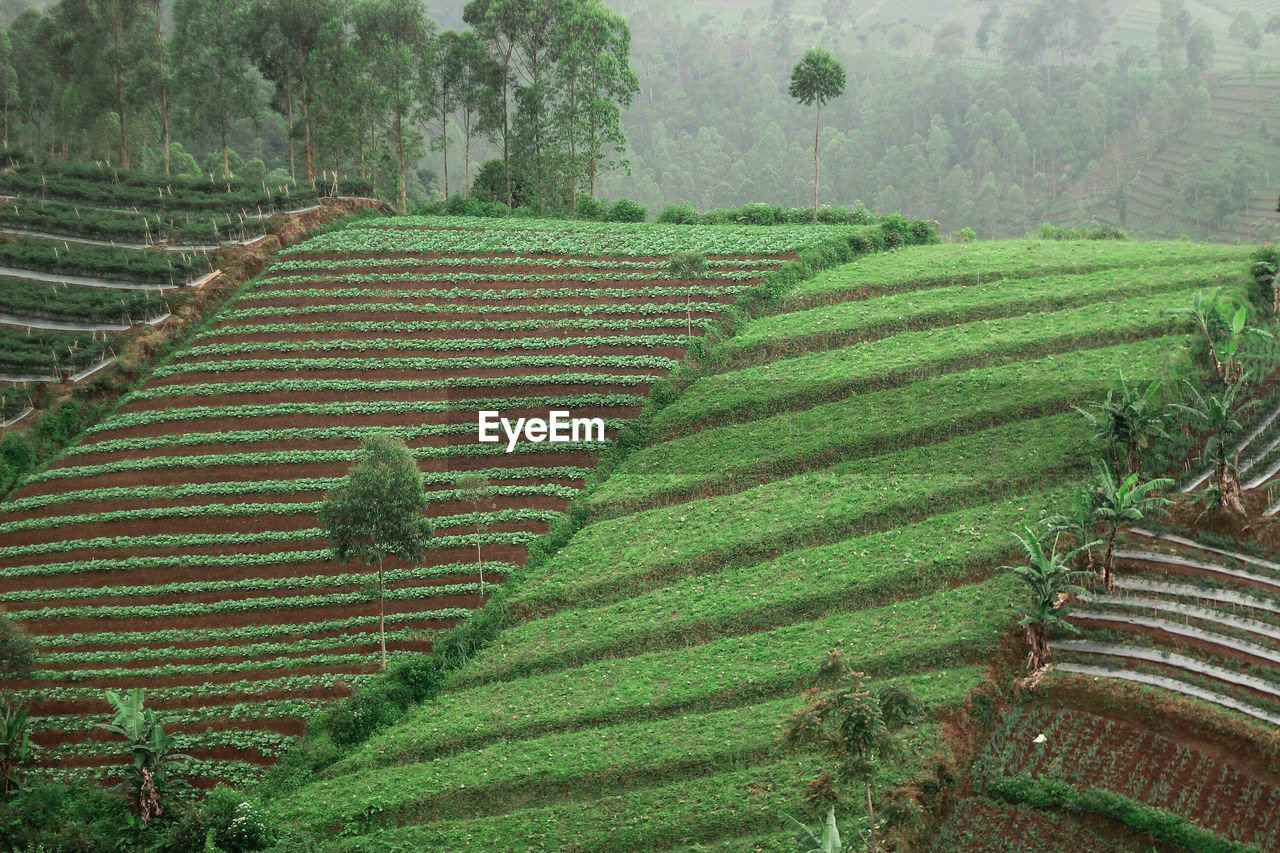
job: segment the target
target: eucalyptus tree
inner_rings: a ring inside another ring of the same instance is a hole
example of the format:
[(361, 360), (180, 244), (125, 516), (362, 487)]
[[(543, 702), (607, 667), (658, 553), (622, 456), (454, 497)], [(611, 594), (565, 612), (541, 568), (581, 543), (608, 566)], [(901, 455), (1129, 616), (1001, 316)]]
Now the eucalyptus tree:
[[(308, 181), (314, 181), (316, 175), (315, 130), (312, 116), (321, 64), (318, 60), (328, 29), (337, 19), (338, 6), (334, 0), (255, 0), (248, 33), (248, 41), (255, 64), (277, 87), (277, 101), (281, 105), (289, 129), (288, 144), (290, 173), (296, 178), (296, 132), (301, 129), (305, 174)], [(295, 104), (300, 115), (295, 117)]]
[(424, 74), (424, 63), (430, 59), (428, 47), (434, 36), (434, 24), (427, 18), (421, 0), (363, 0), (355, 11), (356, 36), (368, 61), (374, 108), (386, 126), (399, 174), (399, 205), (402, 213), (407, 212), (407, 164), (416, 160), (420, 150), (420, 137), (414, 128), (419, 107), (419, 84)]
[(519, 8), (507, 0), (471, 0), (464, 9), (464, 20), (473, 30), (489, 52), (495, 63), (500, 120), (496, 129), (502, 139), (502, 155), (505, 201), (509, 209), (513, 206), (510, 154), (511, 130), (510, 108), (514, 58), (521, 27)]
[(819, 197), (821, 112), (823, 105), (835, 99), (843, 93), (846, 83), (846, 72), (840, 62), (828, 51), (822, 48), (813, 48), (792, 68), (789, 88), (790, 96), (805, 106), (816, 105), (814, 145), (813, 151), (814, 171), (813, 203), (812, 218), (816, 224)]
[(14, 52), (11, 38), (7, 29), (0, 28), (0, 112), (3, 116), (3, 146), (8, 149), (10, 142), (10, 132), (12, 120), (19, 110), (21, 103), (17, 72), (14, 65)]
[(463, 135), (464, 170), (463, 175), (463, 193), (468, 192), (471, 182), (471, 147), (475, 136), (492, 139), (500, 126), (502, 108), (499, 103), (500, 67), (487, 53), (483, 44), (474, 32), (468, 30), (458, 33), (448, 43), (444, 60), (455, 68), (457, 73), (456, 102), (455, 106)]
[(598, 172), (610, 165), (609, 152), (618, 155), (626, 148), (626, 137), (621, 127), (621, 108), (630, 105), (639, 90), (638, 80), (630, 65), (630, 30), (625, 20), (608, 9), (598, 0), (580, 0), (568, 5), (560, 28), (561, 40), (557, 47), (556, 85), (557, 103), (553, 121), (558, 136), (568, 147), (568, 175), (571, 182), (571, 206), (576, 211), (579, 178), (585, 177), (589, 196), (595, 196)]
[(255, 115), (257, 102), (249, 61), (244, 49), (249, 11), (246, 0), (175, 0), (172, 48), (175, 61), (175, 95), (186, 122), (193, 130), (213, 132), (221, 146), (223, 178), (231, 177), (230, 146), (229, 137), (235, 121)]
[(692, 336), (691, 303), (692, 299), (692, 283), (706, 272), (706, 259), (703, 254), (695, 251), (681, 251), (672, 255), (668, 262), (668, 271), (673, 278), (685, 282), (686, 292), (687, 343), (691, 342)]
[(422, 514), (427, 506), (421, 475), (411, 453), (404, 444), (382, 436), (374, 436), (365, 443), (357, 460), (341, 483), (327, 495), (319, 511), (319, 518), (328, 538), (331, 555), (341, 561), (357, 560), (378, 569), (376, 579), (379, 610), (379, 630), (382, 671), (387, 669), (385, 619), (385, 561), (390, 555), (411, 563), (421, 558), (425, 542), (431, 534), (430, 520)]
[(446, 200), (449, 196), (448, 143), (448, 133), (451, 117), (458, 105), (462, 83), (463, 66), (460, 61), (460, 33), (448, 31), (430, 40), (425, 47), (420, 67), (421, 77), (422, 118), (427, 132), (434, 136), (430, 147), (441, 152), (443, 163), (443, 195)]

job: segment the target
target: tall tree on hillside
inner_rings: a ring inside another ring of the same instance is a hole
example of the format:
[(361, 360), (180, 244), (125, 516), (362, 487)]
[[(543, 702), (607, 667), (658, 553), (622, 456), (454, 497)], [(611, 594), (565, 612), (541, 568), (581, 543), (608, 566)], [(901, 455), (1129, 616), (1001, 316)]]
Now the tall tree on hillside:
[[(248, 36), (251, 53), (258, 67), (277, 87), (277, 99), (283, 108), (289, 131), (288, 147), (290, 172), (296, 177), (296, 137), (301, 129), (306, 179), (314, 182), (316, 173), (313, 112), (317, 79), (320, 69), (317, 55), (327, 30), (336, 19), (337, 9), (334, 0), (256, 0), (250, 20)], [(295, 104), (301, 117), (295, 118)]]
[(366, 442), (358, 459), (340, 485), (327, 495), (319, 513), (320, 522), (326, 532), (333, 556), (340, 561), (356, 560), (377, 568), (377, 585), (379, 605), (379, 628), (382, 671), (387, 669), (385, 618), (386, 587), (384, 565), (387, 557), (394, 556), (411, 563), (420, 560), (424, 544), (431, 534), (430, 520), (423, 515), (428, 503), (424, 493), (422, 479), (412, 455), (404, 444), (382, 436), (376, 436)]
[(3, 147), (9, 148), (11, 122), (21, 105), (17, 71), (14, 66), (14, 53), (10, 36), (8, 30), (0, 29), (0, 110), (3, 114)]
[(110, 77), (118, 128), (119, 162), (122, 168), (129, 168), (128, 119), (133, 72), (139, 58), (139, 39), (147, 22), (146, 9), (139, 0), (88, 0), (85, 5), (101, 41), (94, 40), (99, 52), (96, 59), (105, 65)]
[(471, 182), (471, 148), (473, 140), (477, 135), (492, 138), (499, 130), (503, 109), (499, 101), (501, 67), (489, 56), (477, 35), (469, 30), (458, 34), (450, 42), (445, 61), (456, 67), (458, 76), (456, 107), (463, 134), (464, 168), (463, 179), (463, 193), (468, 192)]
[(510, 107), (514, 57), (520, 30), (519, 8), (506, 0), (471, 0), (464, 9), (464, 20), (475, 32), (480, 40), (485, 44), (497, 67), (498, 99), (500, 122), (498, 128), (502, 141), (502, 154), (505, 200), (508, 208), (513, 207), (513, 201), (510, 156), (510, 142), (511, 132)]
[(166, 176), (172, 175), (170, 123), (170, 63), (166, 62), (168, 47), (162, 25), (162, 0), (150, 0), (150, 18), (156, 62), (155, 80), (161, 130), (161, 140), (163, 171)]
[(248, 60), (243, 48), (248, 10), (245, 0), (175, 0), (173, 48), (175, 60), (176, 93), (187, 123), (194, 129), (216, 134), (222, 152), (223, 178), (231, 177), (229, 138), (234, 121), (254, 115), (255, 96)]
[(816, 224), (819, 197), (821, 109), (823, 105), (843, 94), (846, 82), (845, 68), (826, 50), (821, 48), (813, 48), (792, 68), (789, 92), (791, 96), (805, 106), (816, 105), (814, 148), (814, 178), (812, 219)]
[(567, 145), (572, 208), (577, 209), (578, 181), (584, 165), (588, 195), (595, 196), (598, 171), (606, 164), (607, 151), (620, 152), (626, 147), (626, 138), (621, 128), (620, 109), (631, 104), (640, 86), (629, 64), (630, 31), (624, 19), (609, 10), (598, 0), (587, 0), (570, 5), (561, 28), (562, 40), (557, 47), (557, 105), (554, 121), (558, 134)]
[(511, 14), (518, 23), (514, 68), (516, 76), (515, 101), (518, 107), (512, 131), (518, 153), (530, 174), (538, 208), (544, 207), (557, 175), (565, 167), (552, 156), (552, 104), (554, 96), (554, 72), (557, 59), (556, 50), (562, 46), (558, 38), (567, 25), (570, 7), (584, 0), (495, 0), (511, 7)]
[(421, 65), (422, 113), (425, 129), (435, 137), (430, 144), (432, 148), (441, 152), (443, 164), (443, 198), (449, 199), (448, 144), (448, 131), (452, 115), (458, 105), (464, 67), (461, 60), (461, 33), (445, 32), (428, 42)]
[(362, 43), (362, 52), (370, 63), (369, 73), (374, 89), (375, 108), (383, 117), (399, 171), (400, 210), (407, 213), (407, 163), (416, 160), (420, 139), (414, 127), (418, 104), (419, 83), (423, 75), (423, 63), (431, 57), (427, 48), (434, 35), (434, 24), (428, 20), (421, 0), (363, 0), (355, 15), (357, 39)]

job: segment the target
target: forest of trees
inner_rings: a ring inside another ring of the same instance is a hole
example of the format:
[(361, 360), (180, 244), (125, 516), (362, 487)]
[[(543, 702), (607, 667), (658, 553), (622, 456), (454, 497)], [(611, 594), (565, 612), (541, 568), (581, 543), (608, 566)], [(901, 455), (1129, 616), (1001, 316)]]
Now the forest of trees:
[[(409, 208), (469, 190), (487, 201), (575, 210), (583, 196), (633, 199), (651, 210), (684, 202), (703, 210), (759, 202), (806, 207), (813, 194), (813, 114), (788, 94), (789, 70), (808, 48), (824, 46), (849, 72), (845, 93), (820, 110), (821, 200), (937, 218), (946, 230), (970, 225), (986, 236), (1022, 233), (1047, 219), (1089, 215), (1072, 209), (1072, 189), (1117, 140), (1153, 153), (1209, 115), (1217, 56), (1231, 45), (1254, 78), (1272, 57), (1264, 34), (1280, 35), (1280, 14), (1262, 21), (1243, 11), (1218, 31), (1190, 13), (1184, 0), (1161, 0), (1158, 32), (1150, 44), (1115, 40), (1110, 0), (979, 3), (971, 20), (863, 22), (858, 0), (823, 0), (820, 18), (798, 14), (794, 0), (744, 2), (738, 20), (665, 0), (599, 0), (334, 0), (332, 0), (62, 0), (47, 11), (24, 10), (0, 38), (0, 108), (5, 142), (53, 156), (180, 172), (325, 180), (334, 173), (371, 179), (379, 196)], [(1213, 226), (1239, 208), (1265, 165), (1255, 144), (1230, 150), (1176, 176), (1179, 212), (1189, 224)], [(1259, 123), (1263, 145), (1280, 133)]]
[[(629, 64), (630, 34), (626, 23), (597, 0), (474, 0), (464, 8), (465, 29), (440, 32), (419, 0), (172, 0), (62, 0), (46, 14), (27, 9), (0, 38), (0, 105), (5, 143), (57, 158), (105, 160), (125, 168), (257, 178), (275, 164), (299, 180), (315, 181), (328, 172), (373, 177), (380, 194), (401, 204), (468, 189), (473, 177), (474, 145), (484, 143), (501, 154), (501, 164), (484, 176), (497, 201), (572, 207), (579, 192), (594, 192), (600, 171), (615, 164), (626, 146), (618, 121), (639, 87)], [(427, 150), (440, 151), (440, 175), (418, 168)], [(456, 129), (462, 129), (461, 151), (448, 150)], [(448, 175), (449, 160), (462, 160), (462, 174)], [(199, 163), (191, 151), (209, 154)]]

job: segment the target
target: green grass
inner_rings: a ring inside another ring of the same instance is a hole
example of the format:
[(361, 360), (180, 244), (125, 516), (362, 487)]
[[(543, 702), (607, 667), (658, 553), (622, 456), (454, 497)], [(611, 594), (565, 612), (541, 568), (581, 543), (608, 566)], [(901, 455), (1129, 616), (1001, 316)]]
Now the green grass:
[(1080, 276), (1059, 275), (1026, 279), (1007, 279), (981, 284), (954, 286), (892, 294), (877, 298), (776, 315), (760, 319), (715, 349), (717, 371), (790, 356), (803, 352), (847, 346), (897, 332), (945, 326), (980, 319), (1014, 316), (1035, 311), (1050, 311), (1079, 306), (1119, 296), (1128, 298), (1196, 286), (1207, 287), (1244, 280), (1245, 272), (1239, 262), (1216, 262), (1181, 264), (1150, 270), (1138, 277), (1130, 268), (1115, 268)]
[(1015, 419), (1047, 413), (1094, 398), (1115, 382), (1120, 367), (1132, 381), (1178, 373), (1186, 367), (1187, 340), (1180, 336), (1168, 336), (979, 368), (922, 380), (897, 388), (862, 394), (812, 408), (706, 430), (646, 447), (630, 456), (584, 499), (594, 517), (604, 517), (712, 493), (740, 490), (788, 473), (833, 464), (842, 460), (945, 439)]
[(791, 551), (766, 562), (681, 579), (655, 590), (600, 607), (559, 611), (549, 617), (522, 622), (505, 630), (484, 656), (459, 674), (457, 682), (469, 684), (516, 677), (533, 672), (578, 665), (591, 660), (677, 646), (769, 628), (834, 611), (866, 607), (969, 581), (1017, 558), (1017, 547), (1008, 531), (1056, 506), (1066, 495), (1065, 488), (1014, 496), (997, 502), (932, 516), (915, 524), (874, 532), (826, 545)]
[(1012, 424), (946, 442), (846, 463), (829, 470), (807, 473), (738, 493), (601, 521), (587, 527), (522, 586), (516, 603), (532, 612), (546, 612), (572, 605), (606, 602), (656, 586), (672, 577), (755, 562), (798, 547), (843, 539), (858, 531), (898, 523), (983, 500), (1085, 464), (1083, 451), (1088, 434), (1082, 419), (1072, 413)]
[(1087, 273), (1118, 267), (1141, 269), (1165, 265), (1219, 260), (1239, 262), (1243, 266), (1251, 251), (1247, 246), (1164, 242), (1014, 240), (911, 247), (894, 252), (868, 256), (823, 273), (796, 287), (778, 307), (783, 312), (896, 291), (943, 285), (976, 283), (996, 279)]
[[(369, 824), (393, 827), (397, 821), (441, 820), (512, 808), (535, 806), (572, 794), (596, 796), (604, 789), (664, 782), (688, 775), (712, 773), (749, 755), (775, 760), (786, 756), (779, 737), (781, 725), (803, 702), (793, 695), (733, 708), (585, 730), (558, 733), (523, 741), (498, 743), (472, 752), (439, 757), (426, 763), (400, 765), (392, 773), (379, 764), (320, 783), (307, 797), (287, 803), (281, 815), (286, 823), (321, 833), (361, 822), (368, 801), (377, 801), (383, 809)], [(982, 679), (979, 667), (964, 667), (892, 680), (913, 690), (933, 713), (956, 707)]]
[(832, 351), (819, 352), (699, 379), (683, 396), (657, 414), (651, 425), (657, 434), (670, 437), (715, 424), (744, 421), (792, 409), (806, 408), (854, 393), (891, 387), (941, 373), (985, 364), (992, 365), (1074, 349), (1158, 335), (1185, 323), (1174, 319), (1172, 312), (1190, 305), (1190, 293), (1178, 292), (1111, 300), (1073, 309), (972, 322), (940, 329), (909, 332)]

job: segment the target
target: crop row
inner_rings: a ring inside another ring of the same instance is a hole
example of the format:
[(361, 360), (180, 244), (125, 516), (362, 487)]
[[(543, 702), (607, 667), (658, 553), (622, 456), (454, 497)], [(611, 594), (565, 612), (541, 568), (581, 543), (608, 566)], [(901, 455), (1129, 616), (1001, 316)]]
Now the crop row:
[(225, 382), (154, 386), (145, 387), (129, 396), (129, 402), (177, 397), (216, 396), (239, 394), (336, 391), (343, 392), (387, 393), (459, 388), (497, 388), (552, 384), (629, 385), (639, 386), (651, 383), (655, 377), (647, 375), (572, 372), (517, 376), (477, 377), (456, 376), (434, 379), (385, 380), (284, 378), (268, 381)]
[[(272, 670), (286, 671), (309, 667), (377, 667), (379, 662), (378, 651), (357, 653), (335, 654), (318, 654), (305, 657), (284, 656), (263, 660), (168, 664), (132, 667), (38, 670), (33, 675), (33, 679), (73, 682), (89, 679), (127, 679), (139, 681), (154, 678), (170, 678), (175, 676), (214, 675)], [(417, 653), (389, 651), (387, 656), (394, 661), (406, 658)]]
[[(550, 268), (592, 268), (608, 270), (652, 270), (665, 271), (668, 267), (667, 260), (612, 260), (595, 257), (569, 258), (538, 256), (511, 256), (503, 257), (464, 255), (427, 257), (417, 256), (360, 258), (284, 260), (273, 262), (267, 273), (275, 274), (299, 271), (345, 269), (349, 268), (410, 266), (414, 267), (457, 266), (477, 268), (515, 266), (534, 266)], [(770, 268), (784, 263), (779, 258), (707, 259), (704, 264), (711, 269)]]
[(264, 183), (249, 183), (222, 179), (215, 181), (206, 177), (168, 176), (160, 178), (153, 174), (123, 170), (92, 164), (78, 164), (47, 161), (36, 167), (26, 167), (0, 174), (0, 189), (10, 194), (21, 194), (38, 198), (51, 197), (97, 206), (236, 211), (256, 212), (259, 208), (294, 207), (315, 203), (315, 191), (307, 187), (285, 184), (268, 186)]
[(496, 221), (477, 231), (474, 223), (440, 217), (402, 217), (382, 223), (362, 222), (361, 227), (336, 230), (311, 239), (283, 253), (287, 255), (314, 252), (338, 252), (475, 253), (601, 255), (629, 257), (658, 257), (684, 250), (721, 255), (744, 254), (781, 254), (829, 239), (872, 230), (868, 227), (824, 226), (686, 226), (640, 223), (632, 224), (545, 221), (534, 226)]
[(418, 357), (364, 358), (355, 357), (252, 359), (218, 360), (207, 362), (188, 362), (163, 365), (151, 373), (154, 378), (163, 378), (190, 373), (210, 373), (273, 370), (289, 371), (312, 370), (400, 370), (421, 371), (445, 369), (458, 371), (491, 369), (498, 370), (528, 367), (541, 368), (561, 367), (574, 368), (635, 368), (665, 371), (674, 368), (679, 362), (675, 359), (663, 356), (641, 355), (586, 355), (545, 353), (536, 355), (506, 356), (459, 356), (443, 358)]
[[(1209, 754), (1173, 740), (1130, 725), (1076, 711), (1037, 708), (1011, 714), (979, 763), (980, 773), (997, 776), (1026, 774), (1032, 778), (1051, 778), (1077, 786), (1100, 787), (1147, 804), (1172, 811), (1239, 840), (1260, 844), (1263, 849), (1272, 849), (1280, 838), (1280, 786), (1264, 785), (1225, 762), (1219, 762)], [(1035, 732), (1047, 735), (1044, 746), (1027, 749)], [(1255, 824), (1247, 835), (1241, 834), (1247, 822)]]
[[(921, 598), (845, 612), (741, 636), (724, 637), (690, 647), (587, 662), (582, 667), (440, 693), (430, 704), (412, 709), (398, 725), (370, 739), (362, 749), (334, 769), (421, 760), (479, 745), (533, 735), (550, 730), (565, 730), (706, 707), (710, 703), (744, 703), (800, 691), (814, 683), (815, 662), (823, 651), (839, 644), (848, 663), (856, 669), (886, 678), (921, 669), (933, 669), (981, 660), (1005, 633), (1018, 592), (1011, 577), (1003, 576), (984, 583), (944, 589)], [(903, 625), (928, 625), (930, 630), (903, 632)]]
[[(42, 651), (39, 660), (42, 665), (132, 663), (148, 660), (183, 660), (194, 657), (208, 657), (212, 658), (281, 656), (373, 644), (377, 644), (380, 636), (375, 630), (371, 632), (349, 633), (331, 637), (302, 638), (232, 645), (170, 646), (142, 645), (123, 648), (56, 652)], [(386, 632), (387, 642), (417, 642), (425, 638), (425, 632), (410, 628), (391, 629)], [(361, 578), (367, 580), (367, 574)]]
[[(316, 595), (274, 596), (222, 600), (210, 602), (174, 602), (159, 604), (55, 606), (25, 609), (16, 614), (23, 620), (78, 618), (116, 619), (123, 618), (164, 618), (184, 616), (199, 616), (218, 613), (233, 613), (358, 605), (378, 601), (377, 590), (359, 591)], [(480, 593), (480, 582), (389, 588), (386, 593), (387, 601), (417, 601), (445, 596), (470, 595)], [(433, 618), (449, 618), (454, 608), (430, 611)], [(486, 584), (486, 588), (496, 587), (496, 584)]]
[(192, 345), (181, 352), (183, 358), (236, 355), (261, 352), (285, 352), (402, 351), (419, 350), (469, 352), (479, 350), (536, 350), (603, 347), (608, 346), (646, 348), (679, 347), (689, 343), (685, 334), (650, 334), (646, 335), (612, 335), (565, 337), (495, 338), (441, 338), (431, 339), (397, 338), (319, 340), (276, 340)]
[[(452, 400), (381, 400), (317, 403), (281, 403), (220, 406), (201, 406), (149, 409), (117, 414), (88, 431), (90, 435), (125, 428), (181, 421), (230, 418), (236, 419), (294, 415), (318, 415), (340, 417), (360, 415), (416, 413), (477, 410), (498, 404), (493, 397)], [(505, 410), (553, 407), (577, 408), (592, 407), (610, 408), (642, 405), (644, 396), (631, 394), (579, 394), (501, 398), (501, 407)]]
[(1248, 247), (1217, 244), (1030, 240), (967, 244), (956, 243), (914, 247), (907, 251), (870, 254), (837, 268), (828, 270), (797, 286), (779, 307), (786, 310), (831, 303), (865, 295), (940, 285), (976, 283), (997, 279), (1086, 273), (1117, 267), (1132, 268), (1134, 277), (1145, 276), (1150, 269), (1170, 264), (1221, 261), (1244, 262), (1250, 253)]
[(37, 318), (62, 321), (108, 324), (138, 322), (166, 313), (183, 299), (182, 291), (178, 291), (162, 296), (153, 291), (76, 287), (71, 287), (26, 279), (0, 279), (0, 313), (26, 318)]
[[(449, 809), (443, 800), (458, 791), (481, 792), (524, 787), (552, 790), (602, 776), (657, 778), (692, 775), (736, 763), (748, 755), (755, 759), (782, 752), (776, 726), (802, 703), (795, 695), (749, 705), (660, 720), (627, 722), (605, 728), (550, 734), (536, 739), (502, 744), (429, 762), (399, 766), (392, 775), (378, 768), (354, 772), (322, 783), (308, 798), (291, 801), (285, 820), (301, 822), (313, 829), (359, 825), (367, 801), (376, 800), (384, 806), (378, 824), (393, 825), (411, 815), (424, 817), (436, 809)], [(957, 706), (976, 682), (974, 670), (967, 668), (952, 672), (903, 677), (892, 682), (918, 693), (931, 715)]]
[(0, 265), (62, 275), (75, 275), (144, 283), (182, 284), (209, 271), (210, 263), (207, 255), (149, 251), (138, 251), (99, 247), (81, 247), (50, 240), (23, 239), (0, 244)]
[(712, 321), (701, 318), (689, 321), (684, 317), (621, 319), (578, 318), (554, 320), (479, 320), (447, 321), (373, 321), (295, 322), (243, 325), (223, 324), (200, 336), (199, 340), (209, 340), (232, 335), (257, 334), (305, 334), (343, 332), (379, 332), (402, 333), (450, 331), (533, 331), (570, 329), (579, 330), (680, 329), (686, 329), (686, 323), (699, 330)]
[(1176, 293), (1097, 303), (1079, 308), (978, 321), (941, 329), (899, 333), (892, 337), (836, 350), (818, 352), (700, 379), (680, 398), (657, 415), (654, 427), (670, 436), (714, 422), (741, 421), (789, 409), (805, 408), (846, 395), (899, 384), (920, 376), (982, 364), (998, 364), (1021, 358), (1163, 332), (1183, 325), (1172, 318), (1170, 310), (1186, 306), (1186, 296)]
[(1039, 277), (932, 289), (925, 293), (909, 292), (766, 317), (752, 322), (717, 348), (716, 360), (719, 365), (749, 363), (789, 353), (832, 348), (901, 331), (954, 324), (979, 319), (1074, 307), (1110, 297), (1126, 298), (1200, 286), (1212, 286), (1226, 279), (1243, 280), (1243, 270), (1236, 264), (1213, 262), (1163, 267), (1136, 277), (1132, 269), (1118, 268), (1085, 275)]
[[(553, 273), (450, 272), (438, 273), (405, 272), (399, 273), (318, 273), (313, 276), (298, 274), (286, 276), (271, 276), (261, 279), (257, 289), (283, 284), (303, 284), (314, 281), (327, 283), (360, 284), (409, 282), (420, 283), (512, 282), (521, 283), (558, 282), (582, 282), (589, 283), (634, 281), (679, 282), (685, 281), (664, 271), (652, 272), (606, 272), (602, 273), (570, 271)], [(713, 270), (698, 274), (696, 281), (748, 281), (760, 278), (760, 272), (753, 270)]]
[(843, 539), (861, 530), (984, 501), (1004, 490), (1020, 490), (1082, 464), (1087, 432), (1074, 412), (1003, 426), (937, 444), (907, 448), (868, 459), (855, 459), (826, 470), (805, 473), (736, 493), (599, 521), (583, 529), (519, 589), (515, 596), (529, 611), (549, 611), (577, 603), (605, 603), (652, 587), (673, 576), (750, 564), (798, 548)]
[(697, 285), (683, 286), (640, 286), (619, 288), (599, 287), (477, 289), (473, 288), (440, 288), (426, 287), (418, 289), (360, 288), (259, 288), (244, 294), (237, 303), (279, 299), (421, 299), (507, 301), (518, 299), (593, 300), (605, 299), (676, 298), (735, 295), (751, 290), (752, 285), (729, 284), (721, 285)]
[(0, 225), (27, 231), (113, 241), (146, 243), (162, 241), (189, 242), (200, 244), (255, 236), (262, 233), (263, 224), (255, 219), (244, 220), (227, 214), (195, 219), (156, 212), (128, 213), (81, 207), (77, 204), (22, 199), (0, 207)]
[[(148, 702), (154, 704), (177, 701), (214, 706), (217, 698), (231, 695), (258, 696), (280, 693), (304, 693), (323, 689), (327, 690), (344, 689), (368, 680), (368, 675), (360, 674), (327, 673), (288, 675), (267, 679), (244, 680), (194, 685), (179, 685), (148, 688), (147, 693)], [(52, 684), (33, 688), (25, 688), (9, 691), (15, 698), (25, 703), (44, 702), (81, 702), (102, 700), (102, 688)], [(224, 713), (245, 706), (238, 704), (231, 708), (224, 706)]]
[(596, 304), (577, 302), (535, 304), (531, 305), (515, 304), (418, 303), (414, 302), (352, 302), (282, 306), (264, 306), (248, 308), (232, 308), (220, 316), (227, 321), (261, 318), (333, 313), (368, 313), (373, 314), (396, 313), (431, 314), (560, 314), (587, 317), (598, 315), (641, 315), (719, 313), (726, 308), (721, 302), (689, 301), (665, 303), (642, 303)]
[[(222, 759), (209, 760), (192, 757), (183, 761), (181, 777), (189, 780), (204, 779), (239, 788), (247, 787), (262, 777), (268, 768), (250, 761)], [(61, 766), (38, 768), (37, 772), (43, 780), (79, 786), (92, 785), (100, 786), (111, 781), (120, 779), (125, 762), (123, 754), (119, 765), (93, 766)]]
[[(238, 750), (248, 750), (270, 757), (279, 756), (295, 739), (276, 732), (240, 729), (236, 730), (212, 730), (196, 733), (174, 732), (170, 735), (172, 748), (176, 752), (187, 753), (194, 749), (211, 749), (221, 747), (232, 747)], [(91, 740), (78, 743), (66, 743), (54, 748), (39, 749), (37, 759), (45, 762), (120, 754), (120, 742)]]
[[(368, 580), (369, 572), (344, 572), (336, 574), (278, 577), (244, 577), (233, 580), (205, 580), (136, 585), (73, 587), (13, 591), (0, 593), (0, 602), (47, 601), (108, 596), (114, 598), (202, 594), (219, 592), (337, 587), (360, 585)], [(480, 570), (489, 575), (501, 573), (510, 567), (499, 563), (455, 563), (444, 565), (385, 570), (387, 583), (476, 575)]]
[[(294, 718), (306, 719), (332, 701), (328, 699), (264, 699), (232, 706), (209, 706), (186, 708), (167, 708), (160, 712), (162, 724), (170, 729), (183, 726), (193, 726), (217, 720), (249, 721)], [(54, 732), (77, 733), (94, 731), (102, 719), (89, 714), (47, 714), (30, 720), (32, 732)], [(153, 690), (149, 689), (146, 694), (151, 697)]]
[[(158, 548), (181, 548), (214, 545), (224, 546), (314, 540), (323, 537), (324, 531), (318, 528), (229, 533), (156, 534), (148, 536), (135, 536), (97, 537), (80, 540), (65, 540), (24, 545), (0, 546), (0, 557), (21, 557), (80, 550)], [(537, 536), (519, 532), (474, 534), (432, 537), (425, 545), (429, 548), (472, 547), (478, 544), (525, 544)]]
[(72, 371), (96, 363), (102, 359), (108, 348), (107, 341), (98, 339), (96, 335), (89, 333), (21, 329), (0, 326), (0, 373), (4, 374), (45, 376), (57, 371)]
[[(166, 507), (146, 507), (62, 516), (45, 515), (28, 519), (0, 523), (0, 534), (62, 526), (162, 519), (192, 519), (206, 517), (253, 517), (277, 515), (316, 514), (322, 505), (321, 500), (309, 502), (223, 503)], [(443, 528), (466, 525), (532, 521), (549, 521), (557, 514), (553, 511), (532, 509), (506, 509), (489, 512), (471, 513), (434, 517), (436, 528)], [(0, 602), (6, 597), (0, 593)]]
[(851, 610), (961, 584), (1016, 555), (1008, 530), (1048, 509), (1066, 493), (1061, 490), (1026, 493), (974, 507), (943, 513), (906, 526), (858, 535), (829, 544), (792, 550), (762, 563), (735, 565), (685, 578), (619, 602), (593, 608), (567, 610), (507, 627), (481, 658), (458, 674), (456, 685), (520, 677), (531, 672), (559, 669), (597, 659), (685, 645), (698, 640), (745, 634), (837, 610)]
[[(301, 478), (297, 480), (199, 483), (188, 486), (134, 486), (76, 490), (22, 498), (0, 506), (0, 514), (52, 507), (75, 502), (132, 500), (141, 502), (153, 500), (168, 500), (194, 496), (209, 496), (283, 494), (327, 491), (339, 483), (342, 478)], [(470, 500), (474, 495), (483, 498), (500, 498), (545, 496), (569, 499), (577, 495), (579, 488), (553, 483), (540, 483), (525, 485), (491, 485), (464, 492), (456, 489), (438, 489), (424, 492), (427, 502)]]
[[(211, 628), (189, 627), (157, 628), (146, 631), (113, 631), (65, 633), (41, 636), (42, 661), (45, 654), (63, 654), (48, 650), (82, 645), (127, 647), (125, 654), (135, 650), (141, 654), (161, 643), (208, 643), (207, 649), (227, 644), (228, 649), (245, 649), (247, 645), (230, 645), (242, 641), (258, 643), (268, 641), (287, 647), (291, 642), (312, 643), (312, 639), (304, 639), (305, 635), (327, 632), (339, 632), (333, 640), (376, 633), (379, 620), (377, 613), (318, 621)], [(385, 620), (391, 632), (404, 632), (408, 639), (423, 633), (411, 628), (396, 628), (396, 624), (418, 622), (427, 617), (411, 612), (386, 613)], [(509, 574), (515, 567), (509, 564), (487, 563), (499, 574)], [(74, 651), (67, 653), (75, 655), (96, 653)]]
[(709, 429), (644, 448), (630, 456), (587, 498), (594, 514), (613, 514), (697, 494), (750, 486), (766, 478), (912, 444), (929, 442), (1027, 415), (1047, 412), (1091, 399), (1116, 382), (1121, 370), (1134, 382), (1183, 369), (1187, 342), (1182, 336), (1168, 336), (1129, 344), (1079, 351), (925, 378), (900, 387), (856, 395), (809, 409)]

